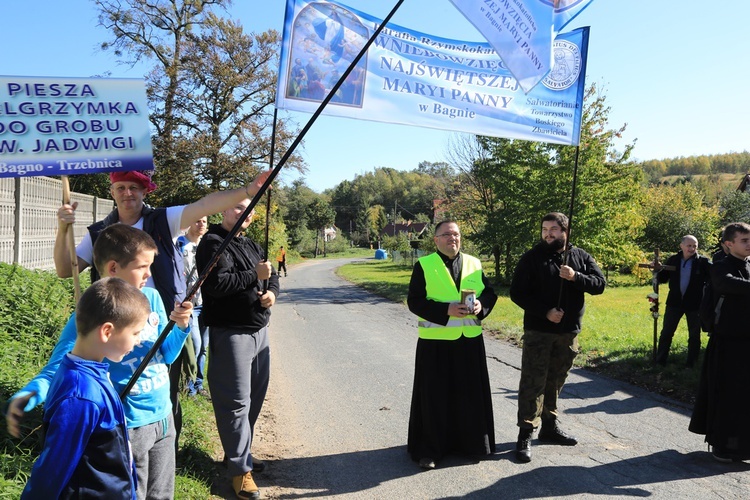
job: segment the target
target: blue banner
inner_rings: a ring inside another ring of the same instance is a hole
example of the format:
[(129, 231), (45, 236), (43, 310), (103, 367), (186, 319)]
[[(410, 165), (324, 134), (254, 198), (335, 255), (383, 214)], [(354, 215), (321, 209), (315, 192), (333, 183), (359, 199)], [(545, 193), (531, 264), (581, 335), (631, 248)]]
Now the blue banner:
[[(555, 65), (546, 77), (529, 93), (525, 94), (492, 47), (488, 43), (457, 41), (426, 34), (389, 24), (384, 29), (323, 111), (328, 115), (457, 131), (481, 135), (573, 145), (579, 142), (588, 41), (588, 27), (558, 36), (553, 43)], [(276, 108), (313, 113), (321, 102), (382, 21), (369, 15), (337, 3), (314, 0), (288, 0), (283, 35)]]
[(67, 78), (41, 77), (0, 76), (0, 177), (47, 175), (71, 175), (104, 172), (153, 169), (153, 162), (145, 87), (143, 79)]
[(559, 33), (568, 23), (585, 9), (593, 0), (539, 0), (541, 1), (553, 5), (554, 9), (553, 20), (554, 18), (554, 30)]
[(524, 90), (528, 92), (538, 84), (548, 73), (554, 64), (552, 41), (561, 30), (593, 0), (450, 0), (454, 5), (478, 30), (496, 51)]

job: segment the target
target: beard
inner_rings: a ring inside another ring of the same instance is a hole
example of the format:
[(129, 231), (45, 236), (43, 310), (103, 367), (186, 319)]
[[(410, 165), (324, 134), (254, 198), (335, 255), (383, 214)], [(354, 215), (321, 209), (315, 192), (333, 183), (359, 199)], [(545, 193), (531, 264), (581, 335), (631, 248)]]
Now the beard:
[(548, 242), (542, 239), (541, 242), (544, 246), (546, 248), (551, 251), (558, 251), (564, 247), (564, 240), (561, 238), (557, 238), (552, 241)]

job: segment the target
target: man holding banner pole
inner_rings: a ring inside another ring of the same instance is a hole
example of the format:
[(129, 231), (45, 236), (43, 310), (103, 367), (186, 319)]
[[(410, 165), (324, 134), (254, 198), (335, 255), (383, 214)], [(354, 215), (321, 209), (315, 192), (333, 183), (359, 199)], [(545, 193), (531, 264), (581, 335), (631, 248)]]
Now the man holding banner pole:
[[(594, 260), (586, 251), (568, 244), (569, 218), (561, 213), (552, 211), (543, 217), (541, 223), (541, 241), (521, 257), (515, 270), (510, 289), (510, 299), (524, 310), (524, 329), (521, 374), (519, 385), (517, 423), (519, 430), (516, 452), (517, 461), (531, 462), (531, 441), (534, 430), (541, 425), (539, 440), (553, 444), (572, 446), (577, 444), (577, 440), (559, 428), (557, 400), (578, 351), (577, 335), (581, 330), (581, 321), (585, 308), (584, 293), (595, 295), (603, 293), (606, 284), (604, 276)], [(563, 255), (568, 248), (568, 261), (563, 261)]]

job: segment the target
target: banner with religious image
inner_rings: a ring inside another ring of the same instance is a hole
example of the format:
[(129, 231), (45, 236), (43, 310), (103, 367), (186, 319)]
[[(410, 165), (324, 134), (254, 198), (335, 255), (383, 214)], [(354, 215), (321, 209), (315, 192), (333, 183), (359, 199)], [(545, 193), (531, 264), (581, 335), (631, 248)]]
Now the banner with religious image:
[(151, 134), (144, 79), (31, 77), (19, 76), (0, 76), (0, 177), (71, 175), (114, 171), (153, 170)]
[[(526, 94), (489, 43), (452, 40), (389, 24), (383, 30), (322, 112), (327, 115), (456, 131), (482, 135), (572, 145), (578, 145), (582, 112), (588, 40), (588, 27), (561, 35), (553, 42), (555, 66), (536, 88)], [(313, 113), (316, 109), (383, 20), (332, 1), (288, 0), (283, 34), (276, 104), (276, 108)]]
[(450, 0), (454, 5), (479, 31), (496, 51), (524, 90), (528, 92), (538, 84), (548, 73), (554, 64), (552, 42), (558, 32), (589, 4), (593, 0)]

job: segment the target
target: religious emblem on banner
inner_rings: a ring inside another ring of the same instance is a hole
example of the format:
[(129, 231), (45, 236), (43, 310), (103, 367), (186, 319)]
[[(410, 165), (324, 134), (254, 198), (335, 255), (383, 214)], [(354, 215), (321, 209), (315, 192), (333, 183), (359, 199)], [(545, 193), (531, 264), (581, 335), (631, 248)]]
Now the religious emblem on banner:
[[(342, 6), (325, 3), (311, 3), (300, 10), (293, 23), (290, 55), (287, 65), (287, 82), (285, 98), (314, 101), (322, 101), (369, 38), (369, 31), (352, 12)], [(363, 101), (367, 62), (366, 55), (360, 61), (329, 103), (335, 105), (361, 106)]]

